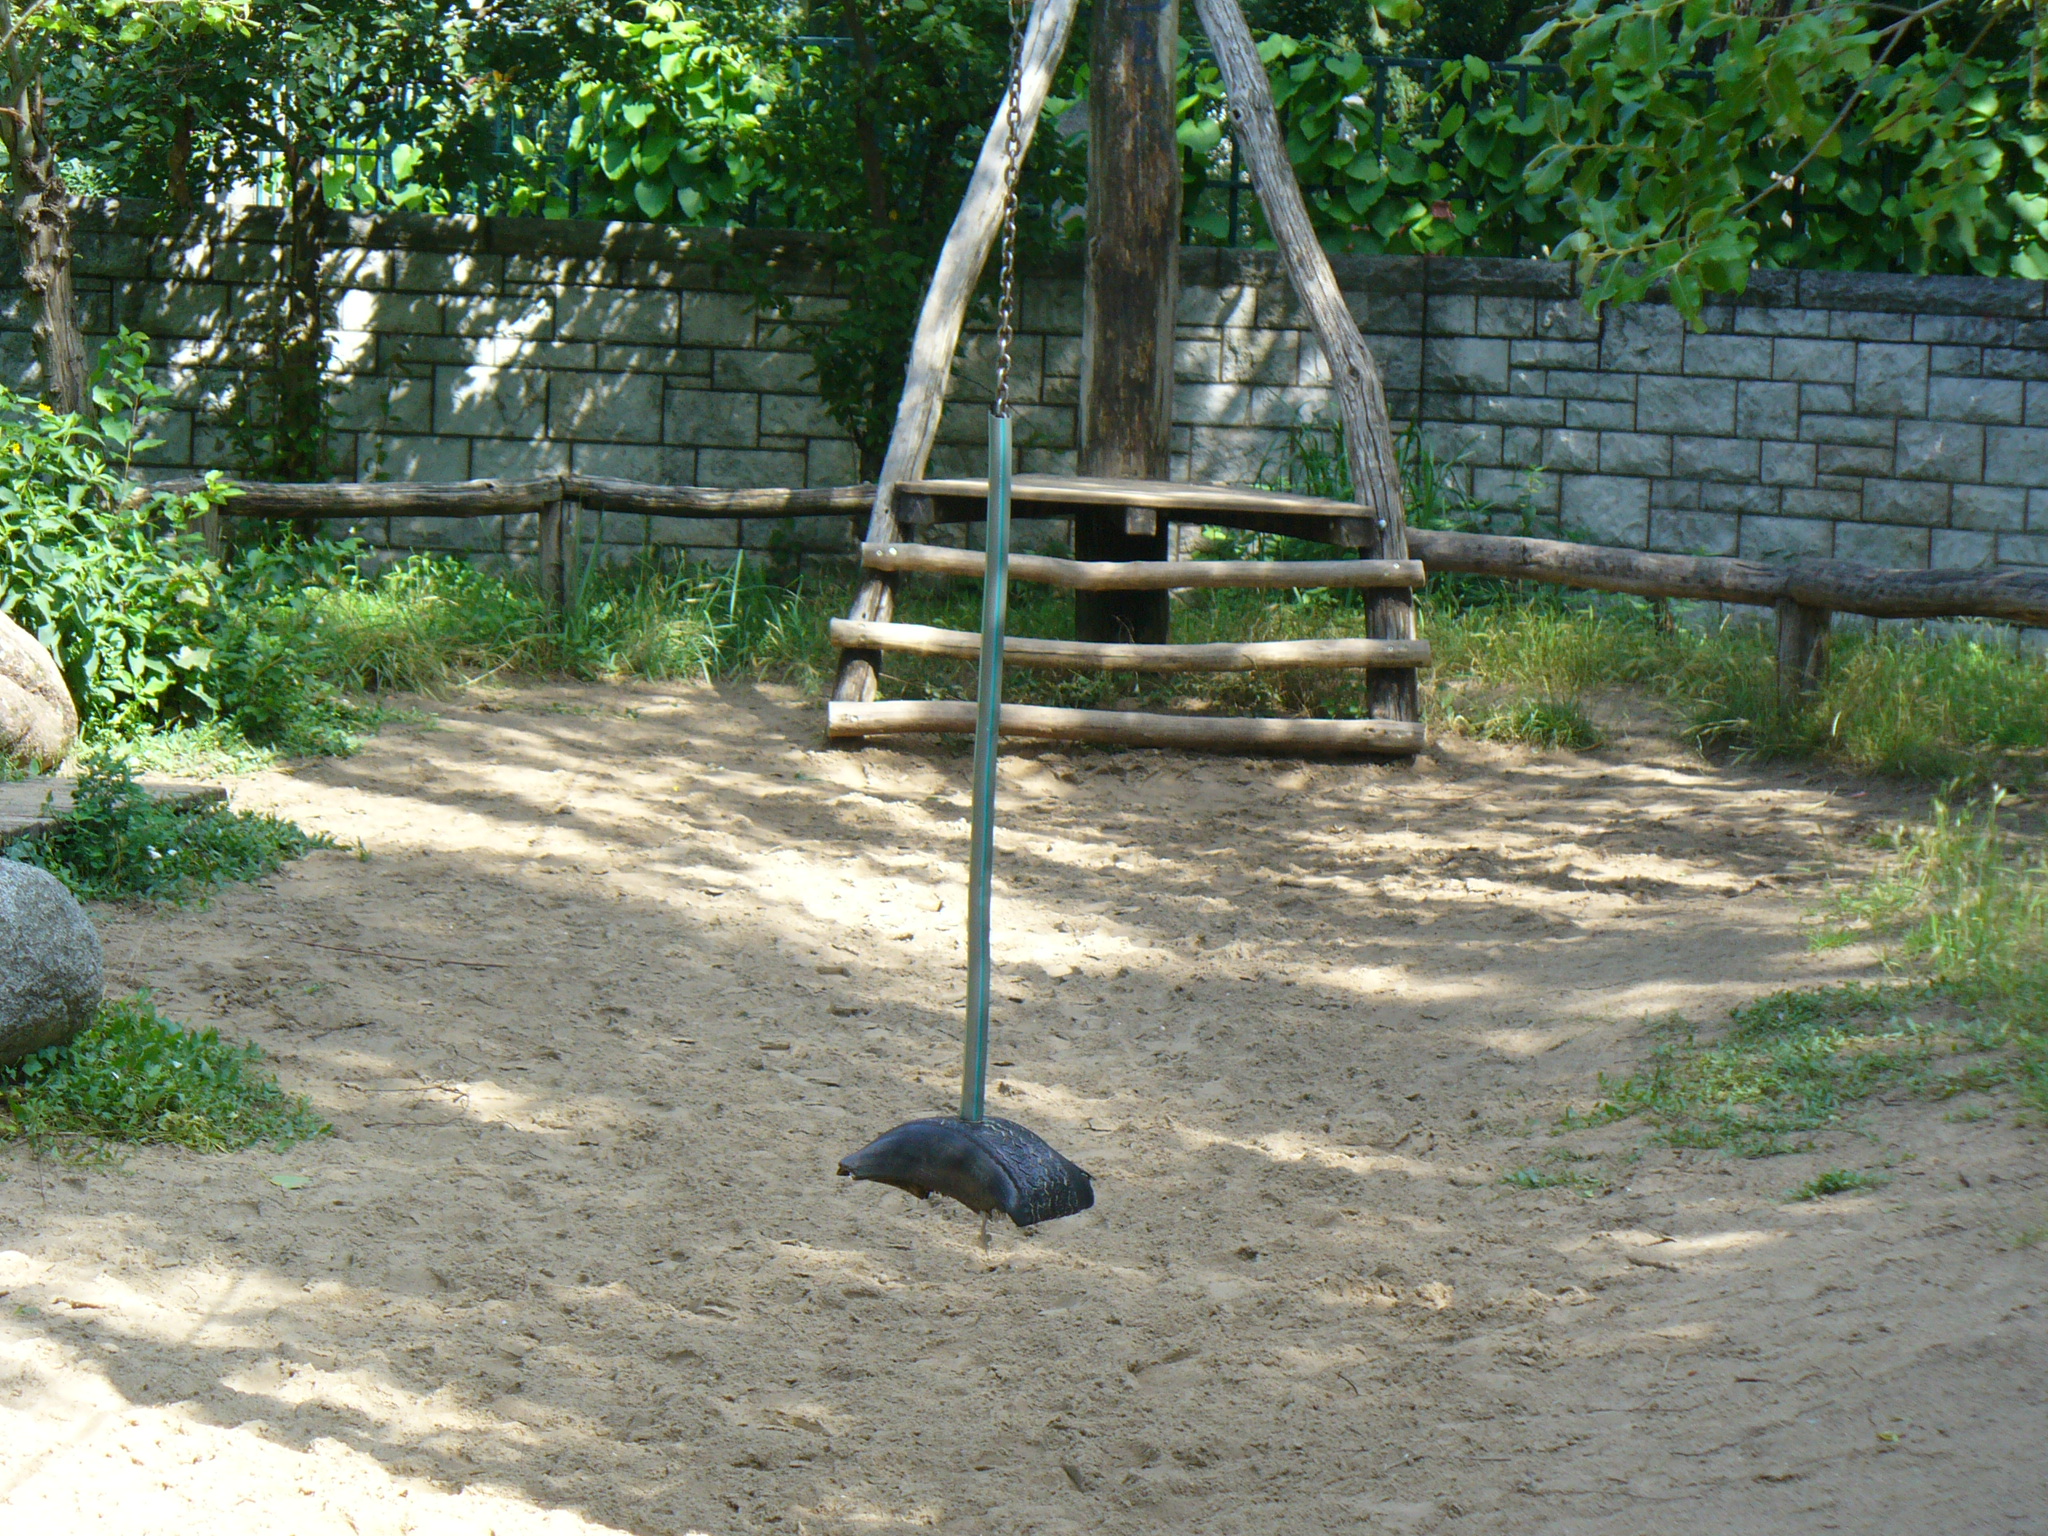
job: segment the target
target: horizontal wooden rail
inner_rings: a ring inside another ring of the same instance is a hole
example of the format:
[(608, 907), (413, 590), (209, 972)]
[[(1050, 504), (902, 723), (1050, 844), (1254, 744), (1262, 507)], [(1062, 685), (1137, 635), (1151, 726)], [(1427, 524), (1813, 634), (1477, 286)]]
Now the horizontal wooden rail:
[(1770, 607), (1785, 599), (1804, 607), (1890, 618), (1988, 617), (2032, 625), (2048, 625), (2048, 570), (2006, 568), (1913, 570), (1876, 567), (1848, 561), (1803, 558), (1782, 564), (1728, 558), (1673, 555), (1538, 539), (1409, 528), (1409, 550), (1432, 571), (1488, 575), (1653, 597), (1717, 601)]
[[(1809, 557), (1783, 563), (1663, 554), (1558, 541), (1410, 528), (1409, 552), (1431, 571), (1479, 574), (1656, 597), (1708, 600), (1772, 607), (1785, 600), (1808, 609), (1890, 618), (1980, 617), (2048, 627), (2048, 571), (2016, 568), (1905, 570)], [(304, 518), (404, 515), (460, 518), (541, 510), (568, 500), (596, 510), (688, 517), (773, 517), (867, 513), (873, 498), (872, 486), (734, 490), (646, 485), (601, 477), (562, 474), (515, 480), (488, 479), (448, 484), (399, 482), (304, 484), (229, 481), (239, 493), (226, 507), (232, 515)], [(1158, 562), (1173, 574), (1141, 577), (1134, 562), (1096, 589), (1141, 588), (1147, 580), (1169, 587), (1206, 585), (1199, 568), (1257, 562)], [(1362, 585), (1379, 580), (1362, 575), (1377, 562), (1271, 562), (1276, 573), (1290, 566), (1343, 567), (1360, 574), (1352, 583), (1318, 575), (1313, 585)], [(1221, 511), (1238, 504), (1274, 505), (1272, 495), (1214, 489), (1200, 499)], [(1082, 568), (1083, 563), (1013, 555), (1013, 573), (1085, 590), (1092, 576), (1070, 582), (1026, 574), (1032, 563)], [(974, 569), (949, 565), (943, 574), (979, 574), (979, 554), (950, 550), (947, 560), (975, 560)], [(204, 483), (187, 477), (145, 488), (189, 493)], [(1289, 574), (1271, 584), (1292, 587), (1300, 578)], [(905, 564), (886, 569), (938, 569)]]
[[(1425, 567), (1417, 560), (1087, 562), (1013, 552), (1008, 563), (1013, 578), (1073, 590), (1254, 589), (1415, 587), (1425, 580)], [(980, 579), (986, 569), (984, 552), (912, 543), (864, 543), (861, 561), (868, 568)]]
[[(735, 489), (649, 485), (612, 478), (562, 474), (513, 480), (486, 479), (436, 484), (401, 482), (287, 484), (228, 480), (236, 494), (221, 508), (230, 515), (270, 518), (344, 518), (393, 515), (469, 518), (536, 511), (568, 500), (589, 510), (680, 517), (776, 517), (837, 514), (865, 515), (873, 499), (873, 486)], [(184, 495), (202, 488), (204, 481), (187, 478), (160, 482), (144, 488)]]
[[(1199, 750), (1298, 753), (1376, 753), (1412, 755), (1426, 746), (1423, 724), (1375, 720), (1290, 719), (1196, 716), (1004, 704), (1000, 710), (999, 731), (1007, 736), (1101, 744)], [(834, 702), (828, 705), (828, 735), (839, 738), (900, 734), (973, 732), (976, 705), (962, 701)]]
[[(1009, 636), (1003, 641), (1003, 659), (1019, 666), (1078, 670), (1201, 673), (1263, 670), (1425, 666), (1431, 653), (1427, 641), (1388, 641), (1350, 638), (1267, 642), (1179, 644), (1133, 644), (1071, 641)], [(971, 660), (980, 655), (980, 634), (913, 624), (834, 619), (830, 626), (831, 642), (840, 649), (870, 649)]]

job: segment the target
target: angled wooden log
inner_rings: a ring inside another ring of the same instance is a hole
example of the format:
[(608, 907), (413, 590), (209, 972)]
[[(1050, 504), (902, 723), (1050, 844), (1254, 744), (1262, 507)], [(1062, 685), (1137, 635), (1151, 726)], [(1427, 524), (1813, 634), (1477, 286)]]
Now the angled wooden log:
[[(1239, 148), (1251, 172), (1254, 189), (1330, 367), (1340, 409), (1355, 494), (1372, 511), (1376, 538), (1366, 553), (1383, 560), (1408, 557), (1402, 483), (1379, 370), (1344, 299), (1312, 225), (1287, 153), (1264, 68), (1237, 0), (1196, 0), (1197, 11), (1223, 77)], [(1368, 686), (1369, 712), (1376, 718), (1413, 722), (1421, 719), (1417, 682), (1413, 670), (1390, 670), (1376, 674)], [(1368, 606), (1369, 632), (1377, 639), (1412, 639), (1415, 633), (1412, 598), (1406, 591), (1376, 592)]]
[[(943, 408), (953, 357), (968, 304), (998, 232), (1004, 200), (1009, 95), (998, 106), (961, 205), (950, 228), (921, 308), (897, 416), (878, 480), (866, 535), (869, 541), (890, 542), (899, 536), (892, 503), (897, 483), (923, 475)], [(1075, 17), (1079, 0), (1036, 0), (1022, 41), (1017, 96), (1021, 155), (1027, 152)], [(832, 698), (840, 701), (873, 698), (878, 681), (879, 652), (843, 652)], [(887, 572), (873, 572), (864, 580), (847, 617), (863, 621), (887, 621), (893, 610), (893, 580)]]

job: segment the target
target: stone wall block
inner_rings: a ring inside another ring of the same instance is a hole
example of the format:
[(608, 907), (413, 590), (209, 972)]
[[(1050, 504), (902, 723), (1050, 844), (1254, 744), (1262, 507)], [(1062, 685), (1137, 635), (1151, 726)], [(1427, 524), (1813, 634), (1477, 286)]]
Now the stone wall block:
[(1695, 435), (1732, 435), (1735, 431), (1737, 388), (1735, 381), (1717, 379), (1644, 377), (1638, 385), (1636, 423), (1638, 430), (1673, 432)]
[(2031, 427), (2048, 427), (2048, 381), (2028, 383), (2025, 387), (2024, 424)]
[(2024, 412), (2024, 385), (2018, 381), (1937, 376), (1930, 379), (1928, 387), (1928, 414), (1937, 419), (1998, 424), (2021, 424)]
[(1892, 526), (1843, 522), (1835, 528), (1834, 557), (1886, 567), (1923, 568), (1929, 563), (1930, 533), (1925, 527)]
[(557, 439), (573, 440), (658, 443), (665, 437), (663, 381), (659, 376), (640, 377), (594, 373), (555, 373), (549, 399), (549, 435)]
[(1779, 559), (1804, 555), (1827, 557), (1833, 554), (1835, 524), (1829, 521), (1786, 517), (1745, 516), (1742, 520), (1738, 554), (1747, 559)]
[(800, 452), (717, 448), (699, 450), (697, 470), (698, 483), (707, 486), (725, 488), (796, 486), (802, 484), (805, 470), (804, 455)]
[(1562, 477), (1560, 515), (1566, 526), (1599, 543), (1641, 548), (1647, 538), (1649, 513), (1649, 483), (1647, 479), (1598, 475), (1569, 474)]
[(1982, 361), (1983, 349), (1979, 347), (1935, 345), (1930, 347), (1930, 370), (1933, 375), (1940, 376), (1979, 377), (1983, 372)]
[(1474, 294), (1430, 293), (1423, 311), (1424, 319), (1422, 327), (1428, 337), (1470, 337), (1476, 333), (1478, 299)]
[(1568, 428), (1631, 431), (1635, 424), (1635, 408), (1630, 402), (1574, 399), (1566, 402), (1566, 425)]
[(2036, 487), (2048, 486), (2048, 428), (1987, 427), (1985, 441), (1984, 481), (1991, 484)]
[(1601, 336), (1602, 324), (1600, 315), (1589, 313), (1583, 303), (1575, 300), (1539, 300), (1536, 309), (1536, 335), (1550, 340), (1589, 341), (1597, 344)]
[(508, 370), (485, 366), (437, 367), (434, 374), (434, 429), (438, 433), (512, 439), (537, 439), (548, 435), (549, 374), (541, 371)]
[(1862, 517), (1869, 522), (1926, 526), (1940, 526), (1948, 521), (1950, 487), (1943, 483), (1872, 479), (1865, 482), (1862, 499)]
[(1854, 380), (1856, 357), (1854, 344), (1842, 341), (1781, 338), (1773, 342), (1772, 379), (1797, 382), (1836, 383)]
[(1512, 341), (1510, 345), (1510, 365), (1515, 368), (1565, 369), (1580, 371), (1596, 370), (1599, 366), (1600, 349), (1596, 340), (1575, 340), (1540, 336), (1534, 339)]
[(1475, 420), (1531, 427), (1562, 426), (1564, 419), (1564, 402), (1536, 395), (1479, 395), (1472, 400), (1473, 416)]
[(1494, 393), (1505, 392), (1508, 383), (1509, 343), (1500, 338), (1457, 335), (1431, 339), (1426, 347), (1424, 376), (1428, 389)]
[(695, 447), (753, 447), (758, 440), (760, 398), (754, 394), (715, 390), (671, 389), (666, 394), (662, 437), (667, 444)]
[(402, 549), (441, 551), (455, 553), (495, 552), (501, 549), (503, 542), (502, 516), (472, 518), (422, 517), (394, 517), (390, 519), (389, 539), (391, 546)]
[(1220, 343), (1219, 376), (1223, 383), (1294, 385), (1298, 377), (1299, 333), (1291, 331), (1261, 331), (1232, 327), (1223, 332)]
[[(379, 334), (440, 336), (443, 329), (443, 296), (432, 293), (350, 289), (333, 296), (330, 312), (332, 325), (341, 330), (353, 330)], [(483, 334), (475, 330), (462, 334)]]
[(501, 284), (503, 277), (503, 258), (499, 255), (401, 249), (392, 252), (389, 269), (392, 288), (439, 293), (482, 293)]
[(1526, 338), (1537, 334), (1536, 301), (1526, 297), (1515, 297), (1484, 295), (1477, 298), (1474, 328), (1476, 334), (1483, 337)]
[(1742, 379), (1767, 378), (1771, 376), (1773, 343), (1769, 339), (1737, 335), (1711, 335), (1687, 334), (1684, 343), (1683, 365), (1685, 373)]
[(1629, 374), (1560, 372), (1549, 375), (1547, 380), (1550, 393), (1568, 400), (1595, 400), (1613, 402), (1635, 402), (1639, 381), (1636, 376)]
[(712, 387), (722, 391), (753, 392), (815, 393), (814, 362), (807, 353), (780, 351), (763, 352), (720, 349), (712, 353)]
[(2039, 381), (2048, 380), (2048, 347), (2028, 350), (1987, 349), (1983, 355), (1983, 372), (1988, 377)]
[(1765, 442), (1760, 445), (1760, 478), (1764, 484), (1782, 486), (1808, 486), (1813, 485), (1817, 471), (1816, 445), (1806, 443)]
[(1930, 532), (1929, 565), (1938, 568), (1974, 568), (1994, 564), (1998, 561), (1997, 537), (1992, 533), (1949, 529), (1935, 529)]
[(1745, 305), (1737, 308), (1732, 329), (1736, 334), (1779, 337), (1825, 338), (1828, 333), (1828, 315), (1826, 311), (1791, 308), (1761, 308)]
[(1671, 438), (1660, 434), (1605, 432), (1600, 435), (1599, 470), (1606, 475), (1631, 475), (1659, 476), (1671, 473)]
[(2028, 491), (2018, 488), (1979, 486), (1959, 486), (1952, 488), (1950, 522), (1954, 528), (1987, 531), (2018, 531), (2026, 528)]
[(1649, 549), (1662, 552), (1723, 557), (1735, 555), (1738, 547), (1741, 518), (1737, 514), (1696, 511), (1659, 510), (1651, 515)]
[(1501, 462), (1502, 428), (1493, 425), (1473, 423), (1448, 423), (1439, 421), (1423, 423), (1423, 438), (1440, 463), (1451, 465), (1497, 467)]
[[(558, 339), (623, 344), (676, 345), (680, 339), (700, 343), (704, 338), (695, 336), (679, 337), (683, 309), (682, 296), (674, 292), (604, 288), (565, 290), (555, 304), (555, 335)], [(724, 299), (727, 295), (705, 295), (701, 297)]]
[(1899, 422), (1895, 473), (1904, 478), (1970, 483), (1981, 479), (1985, 430), (1981, 425), (1942, 421), (1906, 421)]
[(1920, 345), (1883, 343), (1861, 343), (1857, 348), (1855, 375), (1856, 407), (1859, 412), (1900, 416), (1920, 416), (1927, 411), (1929, 372), (1928, 348)]
[(1758, 478), (1760, 444), (1753, 440), (1730, 437), (1677, 436), (1672, 439), (1671, 474), (1710, 480), (1752, 482)]
[(1605, 328), (1601, 340), (1602, 368), (1617, 373), (1679, 373), (1682, 368), (1686, 325), (1679, 313), (1668, 305), (1643, 304), (1607, 308)]
[(1825, 487), (1809, 488), (1787, 488), (1779, 493), (1779, 508), (1788, 515), (1823, 517), (1840, 520), (1854, 519), (1864, 504), (1860, 491)]
[[(691, 485), (695, 469), (695, 452), (688, 446), (582, 442), (573, 445), (571, 463), (576, 472), (590, 476), (628, 480), (657, 485)], [(650, 520), (656, 524), (664, 520), (657, 517)]]
[(1869, 418), (1854, 416), (1829, 416), (1806, 414), (1799, 419), (1799, 435), (1805, 441), (1862, 446), (1889, 446), (1895, 441), (1896, 425), (1891, 418)]
[(1549, 431), (1545, 438), (1543, 461), (1545, 467), (1555, 470), (1598, 470), (1599, 432), (1579, 430)]
[(1883, 447), (1818, 444), (1816, 467), (1820, 477), (1835, 477), (1887, 476), (1892, 474), (1894, 456), (1891, 449)]
[(1780, 512), (1782, 496), (1792, 494), (1771, 487), (1717, 482), (1696, 482), (1699, 507), (1709, 511), (1767, 515)]
[(469, 458), (470, 474), (479, 478), (529, 478), (568, 471), (571, 466), (572, 444), (544, 441), (479, 438), (471, 441)]
[(1863, 342), (1908, 344), (1912, 341), (1913, 317), (1909, 314), (1889, 314), (1837, 310), (1830, 313), (1830, 337)]
[(1753, 439), (1796, 439), (1799, 431), (1799, 384), (1744, 381), (1738, 384), (1735, 429), (1736, 435)]
[[(489, 336), (495, 339), (550, 339), (555, 333), (555, 300), (548, 294), (526, 294), (511, 296), (483, 296), (449, 303), (445, 315), (445, 328), (450, 335)], [(395, 299), (409, 298), (414, 296), (394, 293), (388, 297)]]
[(229, 288), (220, 284), (175, 282), (167, 283), (129, 283), (121, 290), (121, 322), (154, 338), (163, 337), (206, 337), (216, 335), (226, 326), (229, 316)]
[(649, 519), (649, 541), (658, 548), (705, 548), (727, 550), (738, 549), (740, 541), (740, 523), (738, 519), (657, 517)]

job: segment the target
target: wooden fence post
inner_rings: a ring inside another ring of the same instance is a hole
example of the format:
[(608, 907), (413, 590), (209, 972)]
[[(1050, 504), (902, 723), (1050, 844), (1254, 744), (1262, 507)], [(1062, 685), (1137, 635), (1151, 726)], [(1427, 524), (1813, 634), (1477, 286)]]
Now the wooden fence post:
[(540, 587), (544, 605), (549, 612), (559, 615), (566, 610), (567, 574), (567, 531), (570, 520), (570, 503), (565, 496), (544, 505), (539, 514), (538, 562)]
[(1796, 713), (1825, 680), (1831, 614), (1828, 609), (1806, 606), (1791, 598), (1781, 598), (1776, 601), (1777, 635), (1776, 673), (1781, 707), (1788, 713)]

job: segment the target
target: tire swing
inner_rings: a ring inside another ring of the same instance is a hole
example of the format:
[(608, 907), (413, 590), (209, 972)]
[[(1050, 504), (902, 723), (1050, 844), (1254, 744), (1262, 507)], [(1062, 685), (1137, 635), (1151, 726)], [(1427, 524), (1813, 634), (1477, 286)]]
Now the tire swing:
[(1001, 222), (1000, 289), (995, 397), (989, 421), (989, 462), (982, 623), (973, 755), (968, 918), (968, 984), (960, 1107), (958, 1115), (917, 1119), (899, 1125), (839, 1162), (839, 1175), (891, 1185), (922, 1199), (944, 1194), (981, 1215), (984, 1244), (989, 1215), (1001, 1211), (1020, 1229), (1089, 1209), (1095, 1202), (1091, 1176), (1027, 1127), (986, 1113), (991, 960), (990, 916), (1000, 709), (1014, 459), (1008, 391), (1016, 313), (1015, 260), (1016, 189), (1024, 149), (1020, 122), (1021, 48), (1017, 0), (1010, 0), (1010, 54)]

